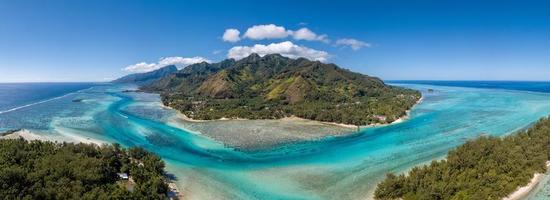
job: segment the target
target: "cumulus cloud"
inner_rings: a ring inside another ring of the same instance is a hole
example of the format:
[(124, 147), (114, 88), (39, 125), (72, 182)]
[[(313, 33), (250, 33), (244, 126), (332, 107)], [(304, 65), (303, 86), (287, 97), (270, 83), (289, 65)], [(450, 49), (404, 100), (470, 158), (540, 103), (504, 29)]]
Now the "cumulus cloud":
[(370, 44), (359, 40), (348, 38), (342, 38), (344, 39), (339, 39), (336, 41), (336, 45), (341, 46), (347, 46), (354, 50), (358, 50), (364, 47), (369, 47), (372, 45)]
[(299, 30), (295, 31), (292, 32), (292, 35), (295, 40), (299, 40), (318, 41), (322, 41), (326, 43), (328, 43), (329, 42), (328, 37), (326, 34), (320, 35), (318, 35), (307, 28), (300, 28)]
[(162, 58), (156, 63), (150, 63), (142, 62), (132, 65), (126, 66), (128, 67), (123, 68), (124, 71), (135, 73), (140, 73), (152, 71), (169, 65), (174, 65), (180, 69), (189, 65), (202, 62), (211, 62), (211, 61), (205, 58), (196, 56), (198, 57), (191, 57), (187, 58), (181, 57), (166, 57)]
[(256, 25), (249, 28), (247, 30), (244, 35), (244, 37), (255, 40), (270, 39), (279, 39), (288, 37), (291, 33), (291, 31), (286, 31), (285, 27), (279, 26), (272, 24), (269, 24), (265, 25)]
[(123, 70), (129, 72), (145, 72), (152, 71), (156, 69), (158, 69), (156, 63), (149, 63), (142, 62), (132, 65), (130, 65), (124, 68)]
[(327, 52), (313, 49), (303, 46), (296, 45), (289, 41), (277, 43), (272, 43), (268, 45), (258, 44), (251, 46), (236, 46), (230, 49), (227, 56), (230, 58), (241, 59), (246, 57), (253, 53), (257, 53), (261, 56), (277, 53), (282, 55), (286, 57), (295, 58), (303, 57), (312, 60), (317, 60), (323, 62), (327, 61), (329, 55)]
[(304, 27), (294, 31), (293, 30), (289, 30), (282, 26), (278, 26), (274, 24), (267, 24), (263, 25), (255, 25), (247, 29), (241, 38), (240, 33), (237, 29), (226, 29), (222, 37), (224, 41), (231, 42), (236, 42), (244, 38), (253, 40), (274, 39), (283, 39), (288, 37), (292, 37), (295, 40), (320, 41), (327, 43), (331, 42), (330, 41), (325, 33), (320, 35), (315, 33), (309, 29)]
[(182, 68), (189, 65), (202, 62), (208, 62), (210, 63), (211, 61), (203, 57), (199, 57), (198, 56), (194, 57), (190, 57), (188, 58), (180, 57), (169, 57), (161, 58), (161, 59), (158, 64), (160, 68), (161, 67), (169, 65), (174, 65), (179, 68)]
[(240, 40), (240, 31), (236, 29), (226, 29), (222, 37), (223, 41), (232, 42), (236, 42)]

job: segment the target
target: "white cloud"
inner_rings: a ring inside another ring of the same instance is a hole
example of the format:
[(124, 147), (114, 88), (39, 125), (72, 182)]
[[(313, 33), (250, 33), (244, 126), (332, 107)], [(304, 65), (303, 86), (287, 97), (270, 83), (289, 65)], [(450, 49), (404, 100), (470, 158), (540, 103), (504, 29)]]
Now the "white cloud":
[(137, 73), (144, 72), (152, 71), (156, 69), (158, 69), (156, 63), (150, 63), (140, 62), (142, 63), (133, 64), (135, 65), (130, 65), (124, 68), (123, 70), (125, 71)]
[(255, 40), (270, 39), (279, 39), (288, 37), (291, 33), (291, 31), (287, 31), (284, 27), (280, 26), (277, 26), (273, 24), (268, 24), (266, 25), (256, 25), (249, 28), (248, 28), (243, 37), (244, 37)]
[(371, 44), (361, 41), (355, 39), (347, 38), (342, 38), (344, 39), (339, 39), (336, 41), (336, 45), (341, 46), (348, 46), (352, 49), (354, 50), (358, 50), (364, 47), (370, 47), (371, 45)]
[(226, 29), (222, 37), (223, 41), (232, 42), (236, 42), (240, 40), (240, 31), (236, 29)]
[(211, 62), (211, 61), (205, 58), (196, 56), (198, 57), (183, 58), (185, 57), (167, 57), (159, 59), (159, 62), (155, 63), (150, 63), (142, 62), (132, 65), (126, 66), (128, 67), (123, 68), (124, 71), (135, 73), (140, 73), (152, 71), (169, 65), (174, 65), (180, 69), (189, 65), (202, 62)]
[(222, 37), (224, 41), (231, 42), (236, 42), (244, 38), (255, 40), (272, 39), (282, 39), (286, 38), (290, 36), (295, 40), (320, 41), (327, 43), (331, 42), (326, 34), (318, 35), (309, 29), (304, 27), (294, 31), (293, 30), (289, 30), (282, 26), (278, 26), (274, 24), (266, 24), (264, 25), (255, 25), (249, 28), (248, 28), (241, 38), (239, 35), (241, 32), (236, 29), (226, 29)]
[(296, 45), (289, 41), (277, 43), (272, 43), (268, 45), (257, 44), (253, 46), (236, 46), (230, 49), (228, 53), (228, 58), (240, 59), (244, 58), (248, 56), (253, 53), (257, 53), (261, 56), (277, 53), (287, 57), (294, 58), (303, 57), (312, 60), (317, 60), (323, 62), (327, 61), (329, 55), (327, 52), (313, 49), (307, 47)]
[(162, 67), (169, 65), (174, 65), (179, 68), (182, 68), (192, 64), (203, 62), (208, 62), (210, 63), (211, 61), (203, 57), (199, 57), (197, 56), (195, 57), (186, 58), (182, 57), (169, 57), (163, 58), (159, 61), (158, 66), (159, 64), (159, 68)]
[(330, 42), (329, 41), (326, 34), (320, 35), (318, 35), (307, 28), (300, 28), (299, 30), (295, 31), (292, 32), (292, 35), (295, 40), (299, 40), (318, 41), (322, 41), (326, 43)]

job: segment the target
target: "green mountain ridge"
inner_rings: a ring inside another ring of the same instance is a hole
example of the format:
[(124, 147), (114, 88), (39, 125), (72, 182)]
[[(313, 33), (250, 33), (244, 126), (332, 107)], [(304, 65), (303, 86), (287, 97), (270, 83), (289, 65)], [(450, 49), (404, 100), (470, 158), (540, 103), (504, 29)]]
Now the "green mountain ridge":
[(141, 88), (146, 91), (157, 92), (161, 93), (163, 103), (180, 111), (191, 118), (202, 119), (236, 118), (259, 119), (276, 119), (291, 116), (295, 116), (315, 120), (360, 125), (391, 122), (404, 115), (420, 98), (420, 93), (413, 90), (387, 85), (381, 79), (353, 72), (339, 67), (334, 64), (327, 64), (316, 61), (311, 61), (304, 58), (292, 59), (276, 54), (267, 55), (262, 57), (257, 54), (252, 54), (247, 57), (237, 61), (229, 59), (216, 63), (200, 63), (189, 66)]
[(153, 71), (142, 73), (130, 74), (112, 81), (112, 83), (128, 83), (140, 85), (146, 85), (151, 83), (178, 71), (177, 67), (174, 65), (170, 65), (163, 67)]

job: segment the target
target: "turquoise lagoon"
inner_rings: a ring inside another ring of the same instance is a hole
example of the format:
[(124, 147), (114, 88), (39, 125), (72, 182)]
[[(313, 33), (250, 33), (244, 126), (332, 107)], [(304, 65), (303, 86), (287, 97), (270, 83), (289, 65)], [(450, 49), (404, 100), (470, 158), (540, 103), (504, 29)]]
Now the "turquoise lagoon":
[[(167, 163), (167, 171), (174, 175), (181, 191), (190, 199), (370, 199), (377, 183), (389, 172), (404, 172), (414, 166), (443, 158), (450, 149), (481, 135), (503, 136), (526, 127), (550, 113), (550, 93), (489, 88), (463, 87), (451, 87), (443, 85), (411, 84), (398, 83), (398, 85), (421, 90), (424, 96), (423, 101), (412, 110), (408, 120), (392, 125), (368, 128), (344, 137), (331, 137), (316, 141), (305, 141), (262, 150), (248, 151), (236, 150), (196, 133), (191, 132), (169, 123), (170, 119), (177, 116), (175, 111), (162, 107), (158, 95), (141, 93), (122, 93), (133, 86), (113, 85), (98, 85), (54, 99), (0, 114), (0, 129), (24, 128), (51, 139), (67, 141), (92, 141), (115, 142), (127, 146), (141, 146), (161, 156)], [(80, 102), (72, 101), (80, 98)]]

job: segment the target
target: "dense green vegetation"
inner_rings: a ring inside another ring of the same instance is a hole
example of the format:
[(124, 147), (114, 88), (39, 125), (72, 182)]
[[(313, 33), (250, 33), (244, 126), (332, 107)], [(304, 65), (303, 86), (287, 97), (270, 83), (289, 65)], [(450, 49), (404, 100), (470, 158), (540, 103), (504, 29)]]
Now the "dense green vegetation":
[(207, 120), (223, 118), (276, 119), (294, 115), (300, 117), (315, 120), (360, 125), (391, 122), (404, 115), (421, 97), (419, 92), (408, 89), (386, 85), (382, 80), (340, 68), (333, 64), (327, 64), (302, 58), (292, 59), (276, 54), (261, 57), (255, 53), (248, 57), (238, 61), (231, 59), (225, 60), (219, 63), (201, 63), (189, 66), (175, 73), (142, 88), (147, 91), (161, 92), (163, 103), (180, 111), (190, 118)]
[[(4, 199), (167, 199), (168, 188), (164, 176), (164, 163), (160, 158), (140, 148), (123, 149), (118, 145), (104, 146), (100, 147), (93, 145), (36, 141), (28, 142), (22, 139), (1, 139), (0, 144), (0, 196)], [(119, 180), (117, 173), (128, 173), (132, 180)], [(133, 188), (128, 187), (133, 184)]]
[(389, 174), (385, 180), (379, 184), (375, 192), (375, 198), (380, 199), (396, 199), (401, 198), (406, 200), (427, 199), (477, 199), (481, 200), (490, 199), (501, 199), (514, 191), (519, 187), (526, 185), (536, 172), (545, 172), (545, 162), (550, 159), (550, 119), (542, 119), (527, 130), (503, 138), (491, 137), (481, 137), (475, 140), (467, 142), (449, 153), (446, 160), (434, 161), (429, 165), (414, 168), (406, 175), (397, 175)]

